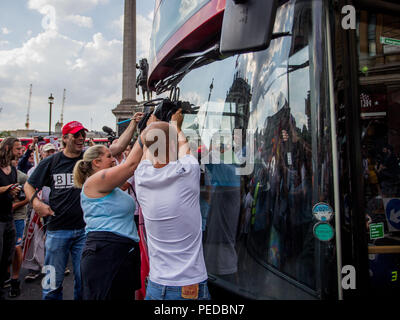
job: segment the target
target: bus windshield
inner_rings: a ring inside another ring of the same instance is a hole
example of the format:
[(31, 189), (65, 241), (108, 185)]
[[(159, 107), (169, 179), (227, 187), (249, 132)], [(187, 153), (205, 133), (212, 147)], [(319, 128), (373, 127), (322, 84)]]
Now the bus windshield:
[(158, 51), (161, 47), (181, 26), (210, 0), (170, 0), (166, 1), (162, 1), (158, 9), (155, 13), (153, 25), (153, 30), (151, 40), (151, 47)]

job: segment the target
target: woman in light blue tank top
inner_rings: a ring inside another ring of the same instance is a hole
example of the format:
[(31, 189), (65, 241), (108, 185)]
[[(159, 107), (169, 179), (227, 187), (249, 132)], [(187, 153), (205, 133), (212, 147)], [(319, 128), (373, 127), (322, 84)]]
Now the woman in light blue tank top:
[(134, 299), (135, 290), (140, 289), (140, 263), (139, 238), (134, 219), (135, 203), (132, 197), (119, 188), (132, 176), (142, 156), (142, 147), (136, 142), (132, 150), (124, 163), (117, 166), (108, 148), (102, 145), (95, 145), (86, 150), (82, 159), (76, 163), (73, 173), (75, 187), (82, 188), (81, 195), (81, 204), (86, 224), (87, 241), (81, 257), (82, 293), (84, 300)]
[(133, 216), (135, 209), (135, 202), (131, 196), (117, 187), (112, 192), (105, 196), (100, 198), (91, 198), (85, 195), (85, 187), (83, 186), (81, 194), (81, 206), (84, 213), (84, 218), (86, 225), (86, 233), (98, 231), (103, 231), (126, 237), (138, 242), (139, 238)]

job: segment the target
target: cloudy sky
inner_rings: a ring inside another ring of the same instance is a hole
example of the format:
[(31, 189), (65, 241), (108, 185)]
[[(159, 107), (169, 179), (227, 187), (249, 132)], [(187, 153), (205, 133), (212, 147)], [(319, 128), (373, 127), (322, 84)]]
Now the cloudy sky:
[[(52, 114), (52, 131), (56, 122), (60, 120), (63, 92), (66, 88), (66, 97), (64, 109), (64, 123), (74, 120), (80, 120), (88, 129), (99, 130), (105, 125), (115, 128), (115, 118), (111, 111), (120, 102), (122, 93), (122, 36), (124, 0), (0, 0), (0, 131), (25, 128), (30, 83), (33, 87), (32, 92), (30, 119), (30, 129), (48, 131), (49, 111), (48, 96), (52, 93), (55, 99)], [(154, 5), (154, 0), (137, 0), (137, 60), (148, 55)]]

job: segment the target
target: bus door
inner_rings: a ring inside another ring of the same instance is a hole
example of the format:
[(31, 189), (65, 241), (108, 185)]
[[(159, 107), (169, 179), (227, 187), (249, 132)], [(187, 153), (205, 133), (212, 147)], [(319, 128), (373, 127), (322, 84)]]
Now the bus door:
[[(391, 295), (400, 293), (400, 111), (400, 6), (394, 1), (377, 1), (372, 2), (358, 1), (356, 8), (356, 29), (345, 31), (340, 26), (340, 18), (336, 20), (336, 91), (338, 122), (339, 149), (341, 168), (341, 189), (343, 220), (342, 232), (344, 245), (343, 264), (354, 265), (358, 280), (353, 283), (355, 292), (371, 295)], [(351, 289), (344, 294), (351, 295)]]

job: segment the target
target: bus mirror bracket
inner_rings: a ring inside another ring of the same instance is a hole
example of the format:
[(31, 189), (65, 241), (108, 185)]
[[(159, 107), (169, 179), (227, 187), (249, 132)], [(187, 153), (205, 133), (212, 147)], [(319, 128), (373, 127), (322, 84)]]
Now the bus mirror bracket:
[(244, 1), (226, 0), (226, 5), (223, 18), (220, 45), (220, 51), (222, 55), (229, 55), (254, 51), (264, 50), (269, 46), (272, 36), (276, 13), (278, 5), (278, 0), (250, 0)]

